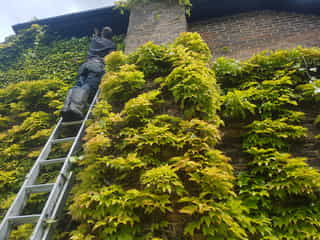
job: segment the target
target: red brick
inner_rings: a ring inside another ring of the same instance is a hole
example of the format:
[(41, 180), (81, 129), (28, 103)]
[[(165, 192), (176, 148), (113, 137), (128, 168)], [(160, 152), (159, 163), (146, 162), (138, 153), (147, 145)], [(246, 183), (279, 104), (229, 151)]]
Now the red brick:
[[(287, 12), (265, 11), (255, 11), (253, 12), (243, 13), (235, 15), (216, 18), (189, 24), (189, 31), (195, 32), (199, 32), (207, 42), (212, 51), (214, 57), (218, 57), (224, 55), (240, 59), (244, 59), (263, 50), (273, 50), (283, 48), (292, 48), (298, 46), (312, 47), (316, 46), (320, 46), (320, 16), (312, 15), (306, 15)], [(226, 47), (229, 49), (227, 52), (222, 49)]]

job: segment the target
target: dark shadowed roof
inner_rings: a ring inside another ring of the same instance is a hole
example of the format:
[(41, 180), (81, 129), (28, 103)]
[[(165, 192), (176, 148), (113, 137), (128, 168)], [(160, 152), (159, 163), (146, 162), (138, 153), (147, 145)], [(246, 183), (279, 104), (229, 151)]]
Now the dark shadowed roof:
[(129, 19), (129, 14), (130, 13), (126, 12), (122, 15), (119, 10), (114, 9), (114, 7), (107, 7), (75, 13), (58, 16), (34, 21), (23, 23), (12, 26), (13, 29), (16, 33), (23, 29), (30, 27), (33, 24), (47, 25), (50, 32), (58, 33), (60, 35), (66, 37), (71, 37), (76, 36), (78, 37), (92, 35), (94, 27), (101, 28), (107, 25), (111, 27), (115, 34), (121, 34), (126, 33)]
[[(100, 28), (106, 25), (111, 26), (116, 34), (121, 34), (126, 33), (129, 19), (129, 13), (122, 14), (113, 7), (106, 7), (93, 10), (59, 16), (15, 25), (13, 27), (14, 31), (17, 32), (28, 27), (32, 24), (48, 25), (49, 31), (58, 33), (58, 34), (66, 37), (91, 35), (94, 27)], [(218, 0), (192, 0), (193, 5), (191, 15), (188, 19), (189, 22), (205, 19), (256, 10), (268, 10), (291, 11), (302, 13), (320, 14), (320, 0)]]

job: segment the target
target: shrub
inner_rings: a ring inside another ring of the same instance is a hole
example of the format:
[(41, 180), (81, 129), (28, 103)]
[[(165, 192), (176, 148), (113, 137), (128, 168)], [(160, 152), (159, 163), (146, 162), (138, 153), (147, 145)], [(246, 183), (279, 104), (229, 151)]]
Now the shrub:
[(102, 95), (111, 103), (119, 105), (119, 104), (123, 104), (132, 97), (136, 96), (142, 88), (145, 83), (144, 76), (143, 72), (138, 71), (134, 65), (124, 65), (120, 67), (120, 71), (113, 74), (106, 75), (102, 82)]
[[(247, 235), (246, 229), (251, 225), (251, 220), (244, 215), (247, 210), (237, 198), (233, 188), (234, 178), (232, 168), (228, 162), (228, 158), (215, 148), (220, 138), (218, 129), (219, 119), (215, 112), (219, 109), (220, 98), (214, 75), (208, 64), (207, 47), (197, 46), (203, 43), (196, 34), (183, 34), (176, 42), (177, 48), (173, 45), (165, 46), (158, 46), (148, 43), (129, 56), (132, 65), (122, 65), (119, 70), (106, 76), (102, 86), (101, 102), (95, 107), (93, 123), (88, 128), (86, 139), (85, 157), (81, 163), (84, 169), (79, 175), (80, 183), (74, 190), (74, 197), (70, 210), (74, 219), (80, 223), (77, 228), (71, 235), (72, 239), (174, 239), (246, 239)], [(189, 58), (184, 61), (184, 55)], [(143, 79), (145, 73), (147, 81)]]
[(134, 52), (128, 56), (128, 62), (137, 66), (137, 69), (143, 72), (147, 80), (148, 79), (166, 75), (170, 72), (171, 68), (167, 60), (165, 59), (166, 49), (164, 46), (155, 45), (153, 42), (149, 42), (139, 47), (135, 52)]
[(119, 71), (120, 67), (125, 64), (127, 63), (127, 57), (123, 52), (119, 51), (116, 51), (109, 54), (105, 57), (106, 68), (106, 72), (115, 72)]

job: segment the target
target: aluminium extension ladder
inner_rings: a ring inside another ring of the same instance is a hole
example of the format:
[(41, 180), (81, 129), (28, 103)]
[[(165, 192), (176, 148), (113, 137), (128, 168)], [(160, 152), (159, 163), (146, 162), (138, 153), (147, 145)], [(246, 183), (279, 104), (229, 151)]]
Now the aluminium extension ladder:
[[(8, 240), (12, 227), (16, 225), (31, 223), (36, 224), (29, 240), (49, 240), (52, 236), (53, 228), (53, 224), (59, 216), (63, 207), (69, 192), (72, 177), (71, 164), (72, 164), (70, 160), (80, 143), (84, 133), (85, 125), (98, 98), (99, 90), (98, 90), (83, 120), (70, 122), (63, 122), (61, 117), (48, 140), (27, 176), (14, 201), (5, 216), (0, 226), (0, 240)], [(50, 193), (40, 214), (22, 215), (20, 214), (27, 203), (28, 195), (34, 193)], [(62, 165), (59, 174), (54, 183), (40, 184), (36, 184), (37, 177), (41, 174), (41, 167), (59, 163)], [(72, 145), (69, 150), (66, 157), (54, 159), (47, 159), (54, 143), (72, 142)], [(56, 139), (62, 126), (71, 126), (74, 125), (81, 125), (75, 137), (71, 137)]]

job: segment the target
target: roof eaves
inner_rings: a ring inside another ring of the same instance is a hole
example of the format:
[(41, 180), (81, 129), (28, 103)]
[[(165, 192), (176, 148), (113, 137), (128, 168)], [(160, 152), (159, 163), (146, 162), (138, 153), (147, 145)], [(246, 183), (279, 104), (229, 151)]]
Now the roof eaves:
[(26, 28), (34, 24), (44, 25), (50, 23), (56, 23), (65, 21), (67, 19), (75, 19), (84, 17), (88, 17), (100, 15), (104, 14), (107, 12), (111, 12), (114, 10), (115, 6), (107, 6), (109, 7), (105, 7), (96, 9), (87, 10), (79, 12), (66, 14), (47, 18), (16, 24), (12, 26), (12, 27), (15, 32), (16, 33), (21, 30)]

